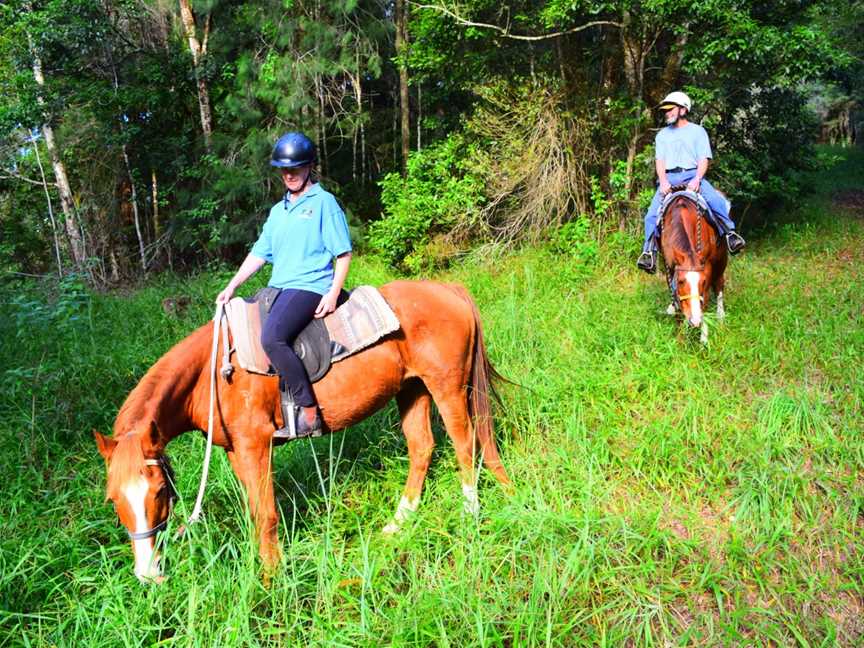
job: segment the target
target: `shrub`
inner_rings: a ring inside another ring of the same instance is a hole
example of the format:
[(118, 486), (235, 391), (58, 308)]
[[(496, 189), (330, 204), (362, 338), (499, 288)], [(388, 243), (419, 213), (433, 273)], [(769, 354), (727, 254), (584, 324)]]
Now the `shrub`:
[(368, 236), (370, 246), (391, 264), (404, 266), (416, 272), (425, 262), (424, 250), (436, 234), (447, 233), (460, 222), (471, 221), (484, 201), (481, 180), (468, 169), (465, 137), (457, 133), (436, 144), (411, 154), (407, 167), (407, 175), (404, 179), (397, 173), (387, 174), (381, 182), (384, 217), (370, 225)]

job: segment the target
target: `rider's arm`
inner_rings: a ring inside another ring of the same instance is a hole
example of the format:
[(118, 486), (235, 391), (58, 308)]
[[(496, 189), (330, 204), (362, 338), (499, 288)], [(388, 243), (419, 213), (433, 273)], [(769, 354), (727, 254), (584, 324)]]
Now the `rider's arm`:
[(655, 161), (655, 168), (657, 173), (659, 184), (659, 189), (662, 194), (667, 194), (671, 189), (666, 173), (666, 165), (665, 160), (661, 158), (657, 158)]
[(234, 276), (229, 282), (225, 289), (218, 294), (217, 298), (217, 303), (227, 303), (231, 298), (235, 290), (266, 263), (266, 260), (250, 253), (246, 258)]
[(703, 179), (707, 172), (710, 160), (707, 158), (703, 158), (698, 161), (697, 168), (695, 178), (699, 183)]
[(665, 160), (659, 158), (655, 160), (655, 167), (659, 182), (662, 185), (667, 183)]
[(338, 300), (348, 273), (351, 259), (351, 252), (346, 252), (336, 258), (334, 272), (334, 277), (332, 286), (329, 292), (323, 296), (315, 312), (315, 317), (323, 317), (335, 310)]

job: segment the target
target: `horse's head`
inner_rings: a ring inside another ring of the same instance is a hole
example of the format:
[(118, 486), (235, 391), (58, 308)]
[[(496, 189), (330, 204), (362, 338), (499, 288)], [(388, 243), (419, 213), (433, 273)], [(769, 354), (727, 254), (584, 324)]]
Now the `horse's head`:
[(126, 529), (131, 540), (135, 559), (134, 573), (142, 582), (154, 580), (161, 581), (163, 572), (156, 540), (159, 533), (164, 530), (176, 496), (173, 473), (167, 457), (158, 444), (158, 433), (153, 422), (146, 432), (131, 431), (116, 439), (107, 437), (94, 430), (94, 435), (99, 452), (105, 458), (108, 471), (107, 498), (112, 500), (119, 519)]
[(692, 327), (701, 327), (703, 319), (703, 306), (707, 292), (707, 279), (703, 271), (686, 266), (675, 268), (675, 289), (678, 303), (683, 314)]

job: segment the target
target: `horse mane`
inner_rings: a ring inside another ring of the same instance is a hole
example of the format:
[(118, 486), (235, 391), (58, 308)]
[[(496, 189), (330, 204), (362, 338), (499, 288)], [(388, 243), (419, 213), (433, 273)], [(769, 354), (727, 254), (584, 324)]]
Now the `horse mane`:
[(108, 475), (106, 491), (109, 499), (118, 495), (119, 490), (128, 480), (130, 476), (144, 474), (146, 467), (144, 454), (140, 436), (136, 434), (128, 434), (117, 439), (117, 443), (112, 453), (108, 468)]
[(670, 221), (668, 229), (672, 241), (675, 247), (688, 255), (688, 257), (695, 260), (696, 256), (695, 250), (691, 236), (683, 217), (683, 213), (688, 205), (688, 199), (683, 196), (678, 196), (669, 208), (670, 212)]
[(137, 429), (148, 430), (151, 421), (156, 421), (156, 415), (161, 406), (185, 386), (194, 386), (207, 357), (208, 345), (202, 338), (212, 330), (211, 325), (205, 325), (175, 345), (148, 370), (136, 386), (129, 394), (120, 409), (114, 423), (114, 438), (117, 439)]

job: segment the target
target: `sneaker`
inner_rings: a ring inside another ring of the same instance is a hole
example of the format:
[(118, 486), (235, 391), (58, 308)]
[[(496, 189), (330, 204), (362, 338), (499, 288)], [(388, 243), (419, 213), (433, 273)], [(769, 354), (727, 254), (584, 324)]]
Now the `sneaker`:
[(745, 240), (735, 231), (732, 231), (726, 234), (726, 241), (729, 252), (733, 255), (737, 254), (740, 250), (744, 248), (746, 244)]
[(637, 267), (649, 274), (653, 274), (656, 273), (656, 258), (654, 252), (647, 251), (642, 253), (637, 261)]

